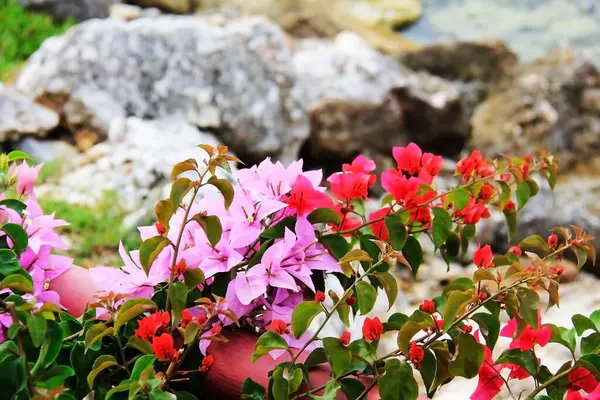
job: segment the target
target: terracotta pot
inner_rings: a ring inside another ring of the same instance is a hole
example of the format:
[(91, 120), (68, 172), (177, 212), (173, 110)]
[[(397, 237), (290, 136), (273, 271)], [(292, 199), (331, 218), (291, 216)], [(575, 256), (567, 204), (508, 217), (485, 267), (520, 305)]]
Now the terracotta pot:
[[(240, 399), (242, 392), (241, 388), (244, 380), (249, 377), (266, 387), (268, 386), (268, 373), (279, 363), (290, 360), (290, 356), (286, 353), (275, 361), (268, 355), (258, 360), (253, 364), (250, 358), (256, 342), (257, 336), (251, 332), (239, 330), (230, 332), (224, 332), (229, 341), (228, 343), (212, 343), (208, 352), (214, 356), (214, 363), (206, 377), (203, 393), (206, 398), (218, 398), (219, 400)], [(66, 272), (52, 282), (51, 289), (59, 293), (62, 303), (69, 312), (75, 316), (80, 316), (88, 303), (92, 301), (97, 291), (97, 287), (88, 270), (83, 268), (75, 267)], [(311, 369), (310, 378), (310, 387), (315, 388), (324, 384), (328, 379), (330, 369), (323, 367)], [(379, 399), (378, 390), (372, 390), (366, 399), (372, 400)], [(302, 363), (308, 355), (308, 351), (299, 358)], [(340, 392), (338, 398), (342, 399), (346, 398)]]

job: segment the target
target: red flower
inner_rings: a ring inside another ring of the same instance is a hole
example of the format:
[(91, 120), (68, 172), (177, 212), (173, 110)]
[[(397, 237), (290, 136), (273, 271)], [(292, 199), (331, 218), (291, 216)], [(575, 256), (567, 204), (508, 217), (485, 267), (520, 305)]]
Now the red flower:
[[(352, 230), (356, 228), (362, 224), (362, 222), (360, 218), (354, 214), (350, 214), (350, 210), (344, 207), (343, 208), (341, 204), (337, 204), (332, 207), (334, 211), (338, 214), (343, 222), (339, 228), (340, 231), (348, 230)], [(338, 225), (329, 224), (329, 226), (333, 228), (334, 231), (338, 231)]]
[(413, 341), (410, 346), (409, 350), (408, 355), (409, 360), (412, 361), (416, 369), (418, 369), (420, 365), (424, 358), (425, 353), (423, 348), (419, 346)]
[(345, 331), (339, 338), (343, 345), (347, 345), (350, 343), (351, 337), (351, 333), (347, 331)]
[(200, 370), (202, 373), (206, 373), (214, 363), (214, 359), (213, 355), (206, 355), (202, 361), (201, 365)]
[(520, 257), (522, 254), (522, 249), (518, 246), (513, 246), (507, 251), (510, 253), (514, 254), (518, 257)]
[(582, 367), (579, 367), (574, 370), (568, 374), (568, 378), (570, 385), (570, 389), (575, 390), (583, 390), (588, 393), (594, 392), (599, 383), (596, 379), (588, 370)]
[(325, 294), (321, 291), (317, 291), (315, 295), (315, 301), (320, 303), (324, 302), (326, 298)]
[(374, 170), (376, 166), (375, 162), (367, 158), (362, 155), (360, 155), (355, 158), (351, 164), (344, 163), (342, 166), (342, 172), (362, 173), (367, 174)]
[(511, 174), (509, 173), (504, 173), (500, 175), (500, 179), (505, 182), (508, 182), (510, 180), (511, 176)]
[(491, 400), (499, 393), (504, 383), (504, 381), (499, 374), (501, 367), (494, 365), (492, 358), (492, 351), (485, 345), (485, 359), (479, 370), (479, 379), (477, 387), (474, 393), (470, 397), (471, 400)]
[(351, 164), (343, 164), (342, 172), (332, 174), (327, 180), (329, 181), (333, 194), (341, 200), (347, 201), (360, 198), (366, 198), (368, 194), (368, 189), (376, 182), (376, 176), (370, 173), (375, 167), (375, 163), (360, 154)]
[(379, 340), (383, 332), (383, 326), (379, 318), (375, 317), (374, 319), (366, 318), (363, 324), (362, 331), (363, 336), (365, 340), (370, 341), (375, 341)]
[(465, 334), (469, 334), (471, 333), (473, 328), (471, 327), (473, 326), (465, 324), (462, 328), (462, 329)]
[(187, 265), (185, 261), (183, 259), (177, 263), (174, 267), (174, 272), (175, 276), (179, 276), (183, 274), (187, 269)]
[(443, 159), (441, 156), (437, 156), (431, 153), (424, 153), (421, 159), (422, 170), (419, 173), (419, 179), (423, 182), (428, 184), (432, 183), (434, 177), (438, 175), (441, 169), (443, 163)]
[(494, 166), (484, 161), (483, 161), (477, 166), (476, 170), (476, 174), (480, 177), (482, 177), (482, 178), (491, 176), (495, 174), (496, 170)]
[[(382, 220), (372, 223), (371, 226), (374, 237), (375, 235), (379, 239), (385, 241), (389, 241), (389, 233), (384, 220)], [(374, 212), (369, 215), (369, 220), (372, 221), (382, 218), (388, 215), (391, 209), (390, 207), (386, 207)]]
[(193, 316), (191, 312), (187, 309), (182, 311), (182, 315), (180, 323), (181, 323), (181, 327), (184, 328), (193, 320)]
[(432, 314), (436, 311), (436, 307), (435, 303), (431, 300), (425, 299), (427, 300), (424, 300), (422, 305), (421, 306), (421, 310), (428, 313)]
[(578, 391), (568, 390), (565, 400), (586, 400), (584, 396), (579, 393)]
[(491, 249), (490, 245), (486, 245), (483, 247), (479, 246), (479, 248), (475, 251), (473, 261), (475, 265), (479, 268), (485, 268), (483, 269), (494, 267), (493, 258), (494, 256)]
[(218, 324), (212, 327), (210, 331), (211, 335), (215, 335), (220, 334), (222, 330), (222, 326)]
[(159, 235), (164, 235), (166, 232), (166, 227), (160, 222), (156, 222), (155, 226), (157, 231)]
[(505, 364), (505, 366), (510, 368), (511, 370), (509, 377), (511, 379), (515, 379), (522, 380), (527, 378), (531, 376), (524, 368), (518, 365), (514, 364)]
[(381, 182), (384, 189), (393, 195), (394, 199), (398, 202), (406, 202), (411, 200), (417, 193), (420, 187), (421, 183), (418, 178), (414, 177), (406, 178), (400, 171), (393, 169), (389, 169), (391, 170), (381, 173)]
[(170, 317), (169, 313), (159, 311), (155, 313), (145, 317), (138, 321), (138, 328), (135, 332), (135, 336), (143, 340), (148, 340), (153, 337), (159, 328), (168, 326), (170, 321)]
[(511, 212), (515, 211), (516, 207), (515, 203), (511, 200), (508, 200), (505, 204), (503, 208), (503, 212)]
[(431, 217), (430, 204), (423, 206), (419, 206), (433, 200), (437, 195), (437, 191), (429, 190), (422, 196), (416, 196), (407, 202), (406, 206), (410, 211), (409, 217), (410, 221), (415, 222), (421, 223), (425, 227), (429, 227), (431, 222)]
[(164, 333), (160, 336), (154, 337), (152, 341), (152, 345), (154, 352), (156, 356), (159, 361), (169, 361), (173, 362), (177, 360), (178, 356), (178, 351), (174, 347), (173, 337), (169, 333)]
[[(537, 331), (530, 326), (527, 326), (518, 337), (514, 339), (509, 348), (520, 348), (521, 351), (527, 351), (533, 349), (534, 345), (537, 344), (543, 347), (547, 345), (551, 338), (552, 332), (550, 327), (545, 327), (541, 325), (541, 312), (538, 310), (538, 322), (539, 328)], [(500, 332), (500, 336), (505, 337), (513, 337), (517, 330), (517, 322), (515, 318), (513, 318), (508, 323)]]
[(421, 161), (422, 151), (417, 144), (411, 142), (407, 147), (394, 147), (392, 151), (394, 159), (396, 160), (399, 169), (406, 172), (410, 175), (414, 175), (419, 173), (421, 169)]
[(207, 316), (204, 314), (200, 314), (199, 316), (198, 314), (197, 321), (199, 325), (200, 325), (204, 324), (207, 320)]
[(525, 154), (524, 158), (526, 162), (527, 163), (531, 163), (533, 160), (533, 158), (531, 154), (527, 153), (528, 154)]
[(356, 297), (352, 296), (351, 296), (347, 298), (346, 299), (345, 301), (347, 305), (352, 306), (354, 305), (356, 301)]
[(290, 192), (289, 198), (287, 200), (287, 204), (291, 210), (296, 210), (297, 215), (301, 216), (309, 213), (318, 208), (331, 206), (331, 199), (325, 194), (315, 189), (307, 178), (300, 174), (296, 179), (296, 180)]
[(557, 247), (558, 243), (558, 237), (557, 235), (553, 233), (548, 238), (547, 243), (550, 248), (554, 249)]
[(522, 165), (521, 164), (520, 168), (522, 175), (524, 179), (527, 179), (529, 176), (530, 165), (527, 163), (526, 163)]
[(487, 184), (485, 184), (481, 189), (478, 195), (478, 199), (484, 202), (486, 202), (490, 200), (494, 193), (494, 189), (491, 185)]
[(470, 156), (466, 157), (466, 156), (459, 160), (457, 164), (457, 172), (462, 176), (463, 180), (467, 180), (471, 177), (473, 173), (481, 164), (483, 160), (483, 157), (481, 152), (475, 149)]
[(460, 210), (455, 211), (455, 216), (461, 218), (465, 224), (472, 225), (476, 225), (483, 218), (489, 218), (491, 215), (485, 204), (476, 202), (475, 198), (471, 197), (467, 206)]
[(482, 291), (478, 293), (478, 297), (480, 301), (484, 301), (488, 298), (488, 294), (487, 293)]
[(561, 276), (564, 272), (565, 268), (563, 266), (557, 265), (555, 266), (551, 266), (550, 269), (551, 273), (557, 276)]
[(280, 335), (286, 332), (287, 332), (287, 325), (283, 320), (277, 319), (273, 319), (275, 320), (272, 320), (268, 330), (271, 331), (278, 333)]

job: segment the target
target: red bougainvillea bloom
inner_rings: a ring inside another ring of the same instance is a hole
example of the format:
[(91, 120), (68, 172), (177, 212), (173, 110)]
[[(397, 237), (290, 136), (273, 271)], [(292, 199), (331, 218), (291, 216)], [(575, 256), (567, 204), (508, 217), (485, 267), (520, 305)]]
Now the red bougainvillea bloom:
[(434, 313), (436, 309), (436, 305), (435, 304), (432, 300), (425, 299), (422, 304), (421, 306), (421, 310), (428, 313), (432, 314)]
[(328, 179), (333, 193), (338, 199), (346, 201), (361, 198), (366, 198), (368, 194), (368, 189), (376, 182), (376, 175), (368, 173), (375, 169), (375, 163), (361, 155), (356, 158), (351, 164), (343, 164), (342, 172), (332, 174)]
[(184, 328), (193, 320), (193, 316), (191, 312), (188, 310), (183, 310), (182, 313), (181, 321), (180, 322), (182, 327)]
[(372, 231), (374, 236), (381, 240), (385, 241), (389, 241), (389, 235), (388, 230), (385, 224), (385, 222), (382, 218), (388, 215), (391, 209), (390, 207), (386, 207), (374, 212), (369, 215), (369, 220), (372, 221), (380, 219), (380, 221), (374, 222), (371, 225)]
[(286, 200), (290, 210), (295, 210), (298, 215), (301, 216), (308, 214), (318, 208), (331, 206), (331, 199), (325, 194), (315, 189), (310, 181), (305, 177), (299, 174), (290, 192), (289, 198)]
[(215, 335), (220, 334), (222, 330), (222, 326), (220, 325), (214, 325), (211, 329), (210, 331), (211, 335)]
[(503, 212), (511, 212), (515, 211), (516, 207), (516, 205), (512, 200), (508, 200), (505, 204), (503, 208)]
[(200, 370), (202, 373), (206, 373), (214, 363), (214, 359), (213, 355), (206, 355), (203, 360), (201, 364)]
[(324, 302), (326, 298), (325, 294), (321, 291), (317, 291), (315, 295), (315, 301), (320, 302), (318, 303)]
[(166, 233), (166, 229), (164, 225), (160, 222), (156, 222), (155, 226), (157, 231), (159, 235), (162, 235)]
[(568, 390), (565, 400), (586, 400), (584, 396), (580, 393), (578, 391)]
[(510, 368), (511, 372), (510, 371), (509, 378), (511, 379), (515, 379), (522, 380), (527, 378), (531, 376), (524, 368), (518, 365), (514, 364), (504, 364), (504, 366)]
[(152, 347), (156, 356), (159, 361), (169, 361), (173, 362), (177, 360), (178, 356), (178, 351), (174, 348), (174, 344), (173, 337), (168, 333), (164, 333), (161, 335), (153, 338), (152, 343)]
[(486, 245), (482, 247), (480, 245), (476, 251), (475, 251), (473, 259), (474, 264), (479, 268), (483, 268), (484, 269), (494, 267), (493, 258), (494, 256), (491, 249), (490, 245)]
[[(375, 162), (367, 158), (362, 155), (360, 155), (355, 158), (351, 164), (344, 163), (342, 166), (342, 172), (362, 173), (367, 174), (373, 171), (376, 167)], [(373, 178), (377, 178), (374, 175)]]
[(489, 184), (485, 184), (481, 189), (478, 195), (478, 200), (480, 200), (486, 202), (490, 200), (494, 193), (494, 188), (490, 185)]
[(434, 315), (433, 317), (436, 324), (437, 329), (439, 330), (443, 330), (444, 324), (444, 320)]
[(423, 361), (425, 352), (423, 348), (419, 346), (418, 346), (415, 341), (411, 342), (409, 350), (408, 355), (409, 360), (413, 362), (415, 368), (417, 369), (420, 367), (420, 363)]
[(504, 173), (500, 175), (500, 179), (505, 182), (511, 181), (510, 180), (512, 175), (509, 173)]
[(197, 320), (198, 324), (202, 325), (203, 324), (205, 323), (207, 319), (206, 315), (202, 314), (200, 314), (199, 316), (198, 314)]
[(457, 172), (462, 176), (463, 180), (468, 180), (476, 169), (478, 168), (483, 160), (483, 157), (481, 152), (475, 149), (470, 156), (466, 156), (459, 160), (457, 164)]
[(341, 226), (330, 224), (329, 226), (335, 231), (341, 230), (339, 231), (351, 230), (355, 229), (361, 225), (362, 221), (359, 217), (354, 214), (349, 213), (351, 210), (344, 207), (340, 204), (337, 204), (332, 207), (335, 212), (339, 215), (342, 222)]
[(268, 330), (271, 331), (278, 333), (280, 335), (287, 332), (287, 325), (283, 320), (277, 319), (273, 319), (275, 320), (272, 320)]
[(419, 173), (421, 169), (421, 161), (422, 151), (419, 146), (414, 143), (410, 143), (407, 147), (394, 147), (392, 151), (394, 159), (396, 160), (399, 169), (406, 172), (410, 175), (415, 175)]
[(168, 326), (170, 322), (170, 317), (169, 313), (165, 312), (158, 311), (158, 312), (145, 317), (138, 321), (138, 328), (135, 332), (135, 336), (143, 340), (148, 340), (153, 337), (159, 328)]
[(486, 292), (482, 291), (478, 293), (478, 297), (480, 301), (484, 301), (488, 298), (488, 294)]
[(473, 394), (470, 397), (471, 400), (491, 400), (499, 393), (504, 383), (504, 381), (499, 373), (503, 367), (498, 366), (494, 366), (494, 363), (492, 359), (492, 351), (486, 346), (484, 346), (485, 352), (485, 356), (484, 361), (479, 370), (478, 374), (479, 378), (477, 387)]
[(555, 266), (551, 266), (550, 269), (551, 273), (557, 276), (561, 276), (564, 272), (565, 268), (563, 266), (557, 265)]
[(429, 190), (422, 196), (414, 196), (411, 200), (407, 201), (406, 208), (410, 209), (409, 220), (412, 222), (416, 222), (421, 223), (425, 227), (429, 227), (431, 222), (431, 213), (430, 209), (431, 205), (430, 203), (437, 195), (437, 191)]
[(345, 331), (339, 338), (341, 342), (343, 345), (347, 345), (350, 343), (351, 337), (351, 333), (347, 331)]
[(509, 248), (508, 252), (514, 254), (519, 257), (522, 255), (522, 249), (518, 246), (511, 246), (513, 247)]
[(594, 392), (599, 383), (596, 379), (588, 370), (582, 367), (579, 367), (574, 370), (568, 374), (569, 385), (571, 390), (582, 390), (588, 393)]
[(346, 301), (346, 304), (350, 306), (354, 305), (356, 301), (356, 297), (352, 296), (351, 296), (347, 298), (346, 297), (345, 303)]
[(471, 325), (464, 324), (466, 325), (463, 325), (462, 329), (464, 333), (469, 334), (471, 333), (473, 329)]
[[(527, 351), (533, 349), (534, 345), (537, 344), (543, 347), (547, 345), (550, 340), (552, 333), (551, 328), (542, 326), (541, 317), (541, 311), (538, 309), (538, 324), (539, 328), (537, 331), (530, 326), (527, 326), (518, 337), (514, 339), (509, 348), (520, 348), (521, 351)], [(515, 334), (517, 330), (517, 320), (513, 317), (501, 331), (499, 336), (512, 338)]]
[(470, 225), (476, 225), (483, 218), (489, 218), (491, 215), (487, 207), (482, 203), (478, 203), (475, 198), (471, 198), (466, 206), (462, 210), (458, 210), (454, 213), (456, 217), (462, 218), (464, 223)]
[(407, 178), (402, 173), (394, 169), (392, 169), (381, 173), (381, 181), (383, 188), (391, 194), (397, 202), (406, 202), (411, 200), (417, 193), (420, 187), (421, 183), (418, 178), (414, 177)]
[(362, 331), (363, 336), (365, 340), (370, 341), (375, 341), (379, 340), (383, 332), (383, 326), (379, 318), (376, 317), (372, 319), (366, 318), (363, 324)]
[(526, 179), (529, 177), (530, 165), (527, 163), (526, 163), (522, 165), (521, 164), (520, 168), (523, 178)]
[(484, 177), (488, 177), (494, 175), (495, 171), (496, 171), (494, 166), (484, 161), (483, 161), (477, 166), (476, 171), (476, 175), (483, 178)]
[(553, 233), (548, 237), (547, 242), (548, 246), (554, 249), (557, 247), (558, 243), (558, 237), (557, 235)]
[(179, 276), (183, 274), (187, 269), (187, 265), (185, 261), (184, 260), (180, 260), (174, 267), (174, 272), (175, 276)]
[(434, 177), (438, 175), (441, 169), (443, 163), (443, 159), (441, 156), (437, 156), (431, 153), (424, 153), (421, 159), (421, 163), (422, 167), (419, 173), (419, 179), (423, 182), (428, 184), (432, 183)]

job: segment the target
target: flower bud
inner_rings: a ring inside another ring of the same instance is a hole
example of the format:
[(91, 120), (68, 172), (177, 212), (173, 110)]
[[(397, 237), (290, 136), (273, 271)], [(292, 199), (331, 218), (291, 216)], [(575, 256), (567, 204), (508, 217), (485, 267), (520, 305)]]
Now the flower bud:
[(321, 291), (317, 291), (315, 295), (315, 301), (316, 301), (320, 303), (324, 302), (326, 298), (325, 294)]

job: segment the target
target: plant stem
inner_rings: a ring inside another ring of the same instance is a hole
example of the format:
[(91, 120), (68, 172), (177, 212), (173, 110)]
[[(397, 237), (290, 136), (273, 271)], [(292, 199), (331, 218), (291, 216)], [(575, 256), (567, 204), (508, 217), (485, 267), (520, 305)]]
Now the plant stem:
[(361, 400), (365, 398), (373, 388), (377, 385), (379, 378), (380, 377), (377, 377), (373, 379), (373, 380), (365, 389), (356, 399), (357, 400)]
[(534, 391), (529, 394), (528, 399), (532, 400), (535, 399), (535, 396), (542, 391), (548, 387), (562, 378), (566, 376), (575, 369), (578, 367), (574, 365), (574, 366), (565, 371), (562, 372), (556, 375), (555, 376), (536, 388)]
[(129, 377), (131, 374), (128, 365), (125, 355), (124, 349), (120, 338), (118, 332), (115, 336), (116, 340), (118, 344), (121, 357), (122, 358), (123, 366)]
[[(19, 350), (21, 356), (23, 357), (24, 367), (27, 377), (27, 386), (29, 395), (32, 397), (35, 395), (35, 389), (24, 348), (20, 335), (20, 331), (16, 336), (16, 340)], [(14, 323), (19, 323), (19, 319), (13, 302), (6, 302), (0, 299), (0, 304), (4, 309), (8, 310)]]

